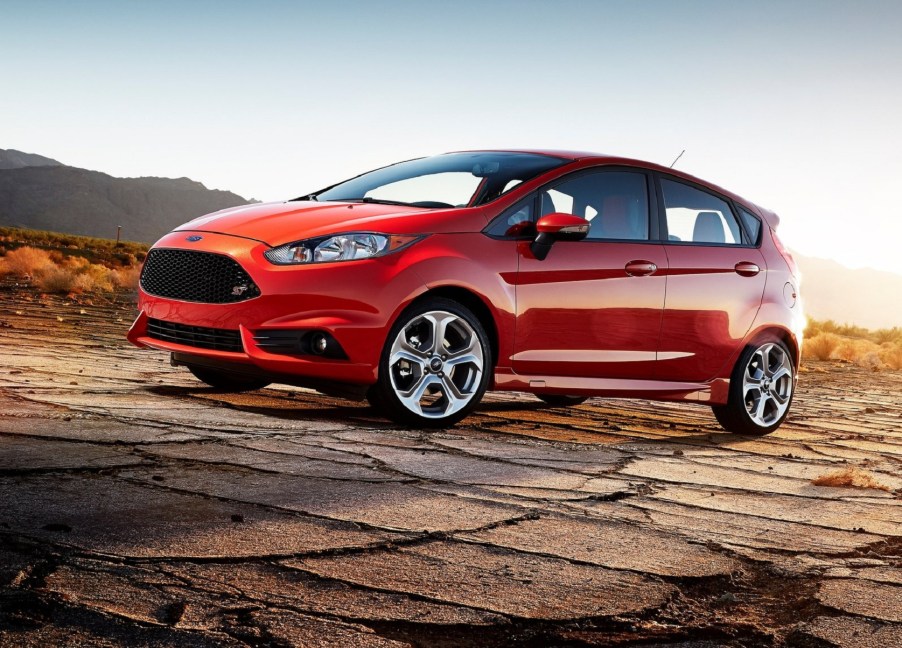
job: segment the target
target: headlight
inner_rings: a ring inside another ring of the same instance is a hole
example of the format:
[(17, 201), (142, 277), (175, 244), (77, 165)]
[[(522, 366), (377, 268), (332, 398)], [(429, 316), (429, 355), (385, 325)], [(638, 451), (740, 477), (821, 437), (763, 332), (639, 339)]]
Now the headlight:
[(271, 263), (285, 265), (354, 260), (382, 256), (399, 250), (424, 237), (413, 235), (391, 235), (372, 233), (349, 233), (311, 239), (279, 246), (266, 251), (264, 255)]

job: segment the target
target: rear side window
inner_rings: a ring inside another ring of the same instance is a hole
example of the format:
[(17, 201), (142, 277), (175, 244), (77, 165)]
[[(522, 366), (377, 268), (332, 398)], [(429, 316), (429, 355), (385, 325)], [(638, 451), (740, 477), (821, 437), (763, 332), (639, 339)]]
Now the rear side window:
[(677, 242), (716, 245), (739, 245), (743, 244), (740, 226), (728, 203), (715, 195), (688, 185), (662, 178), (661, 183), (665, 207), (668, 238), (670, 242)]
[(744, 227), (749, 239), (747, 243), (751, 245), (758, 245), (761, 228), (761, 222), (759, 218), (748, 211), (741, 207), (738, 207), (739, 213)]
[(588, 240), (647, 240), (649, 231), (649, 213), (646, 176), (642, 173), (613, 171), (600, 171), (592, 173), (583, 174), (540, 192), (541, 210), (540, 216), (554, 212), (572, 214), (590, 221)]

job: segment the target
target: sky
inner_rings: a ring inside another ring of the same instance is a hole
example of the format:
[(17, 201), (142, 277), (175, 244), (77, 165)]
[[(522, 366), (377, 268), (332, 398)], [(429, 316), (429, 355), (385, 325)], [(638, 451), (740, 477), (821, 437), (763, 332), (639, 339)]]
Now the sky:
[(292, 198), (387, 163), (446, 151), (488, 148), (586, 149), (669, 164), (685, 148), (677, 168), (716, 183), (782, 215), (782, 240), (803, 254), (835, 259), (846, 265), (902, 272), (902, 216), (896, 212), (902, 177), (902, 1), (684, 1), (670, 0), (369, 2), (197, 1), (0, 0), (0, 146), (49, 156), (68, 164), (121, 176), (186, 177), (260, 201)]

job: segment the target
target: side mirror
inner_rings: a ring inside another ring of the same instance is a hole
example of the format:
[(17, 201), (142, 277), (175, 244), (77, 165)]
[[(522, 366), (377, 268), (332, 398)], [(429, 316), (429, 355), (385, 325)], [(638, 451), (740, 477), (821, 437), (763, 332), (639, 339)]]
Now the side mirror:
[(559, 240), (576, 241), (584, 239), (588, 234), (590, 225), (589, 221), (574, 215), (562, 213), (552, 213), (541, 217), (536, 224), (537, 235), (530, 248), (537, 260), (545, 260), (554, 242)]

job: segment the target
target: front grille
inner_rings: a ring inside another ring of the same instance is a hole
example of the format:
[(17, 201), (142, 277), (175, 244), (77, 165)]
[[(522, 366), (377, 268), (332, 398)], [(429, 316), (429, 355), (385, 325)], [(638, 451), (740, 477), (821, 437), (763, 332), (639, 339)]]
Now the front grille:
[(243, 348), (239, 331), (235, 330), (209, 328), (187, 325), (149, 318), (147, 324), (147, 335), (151, 338), (206, 349), (235, 352), (242, 352)]
[(235, 303), (259, 296), (261, 291), (239, 264), (227, 256), (207, 252), (167, 249), (154, 249), (149, 252), (143, 267), (140, 280), (142, 289), (151, 295), (185, 301), (207, 303)]

